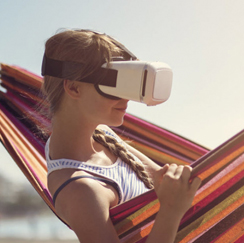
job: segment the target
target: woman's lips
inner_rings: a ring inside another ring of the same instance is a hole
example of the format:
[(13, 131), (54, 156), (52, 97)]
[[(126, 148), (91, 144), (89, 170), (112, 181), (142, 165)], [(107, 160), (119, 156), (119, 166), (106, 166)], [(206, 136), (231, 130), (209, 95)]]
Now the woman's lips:
[(124, 107), (120, 108), (114, 108), (119, 111), (126, 112), (127, 107)]

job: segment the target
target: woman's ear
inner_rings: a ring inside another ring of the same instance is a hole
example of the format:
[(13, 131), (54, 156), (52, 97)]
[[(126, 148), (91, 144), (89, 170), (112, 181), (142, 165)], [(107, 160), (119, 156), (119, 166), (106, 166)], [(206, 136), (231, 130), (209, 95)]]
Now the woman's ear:
[(77, 81), (65, 80), (64, 81), (64, 89), (67, 94), (71, 97), (75, 99), (78, 99), (80, 96), (81, 92), (81, 88), (78, 82)]

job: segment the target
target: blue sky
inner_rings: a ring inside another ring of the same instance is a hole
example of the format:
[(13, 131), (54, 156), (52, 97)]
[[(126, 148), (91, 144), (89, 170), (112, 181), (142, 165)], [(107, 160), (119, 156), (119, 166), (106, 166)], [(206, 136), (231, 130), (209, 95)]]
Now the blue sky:
[[(174, 76), (172, 93), (170, 99), (164, 104), (153, 107), (147, 107), (142, 104), (130, 102), (128, 112), (172, 131), (210, 148), (214, 148), (236, 133), (244, 128), (244, 114), (243, 110), (244, 98), (244, 14), (244, 2), (240, 0), (197, 0), (189, 0), (185, 1), (175, 0), (126, 0), (122, 1), (110, 0), (91, 0), (87, 1), (81, 0), (0, 0), (0, 62), (18, 65), (40, 75), (40, 69), (45, 41), (60, 28), (74, 28), (95, 29), (115, 37), (142, 60), (167, 62), (172, 68)], [(0, 149), (1, 157), (8, 159), (2, 147)]]

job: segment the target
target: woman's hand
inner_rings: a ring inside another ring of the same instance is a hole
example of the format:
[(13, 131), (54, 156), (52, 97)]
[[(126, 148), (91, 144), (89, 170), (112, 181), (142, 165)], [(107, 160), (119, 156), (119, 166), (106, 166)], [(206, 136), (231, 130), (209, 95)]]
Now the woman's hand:
[(160, 208), (155, 220), (155, 222), (151, 232), (147, 239), (146, 243), (159, 243), (157, 242), (173, 243), (175, 239), (180, 222), (180, 221), (185, 213), (190, 207), (196, 192), (201, 183), (200, 179), (196, 177), (190, 183), (190, 179), (192, 168), (189, 166), (185, 166), (173, 164), (169, 165), (168, 164), (163, 167), (154, 173), (154, 182), (155, 190), (157, 194), (160, 204)]
[(154, 178), (154, 184), (156, 193), (160, 202), (160, 207), (162, 210), (171, 214), (177, 214), (183, 217), (184, 213), (189, 209), (193, 200), (195, 194), (201, 183), (200, 179), (196, 177), (190, 182), (189, 182), (191, 174), (192, 169), (190, 166), (186, 166), (173, 164), (169, 165), (167, 164), (156, 172), (155, 171)]

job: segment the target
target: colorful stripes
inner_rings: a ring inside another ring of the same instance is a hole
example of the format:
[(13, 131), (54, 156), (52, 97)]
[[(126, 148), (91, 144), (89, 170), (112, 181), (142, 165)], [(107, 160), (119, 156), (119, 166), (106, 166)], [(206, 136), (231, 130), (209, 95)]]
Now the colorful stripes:
[[(224, 242), (233, 242), (240, 243), (244, 242), (244, 130), (227, 141), (214, 150), (210, 152), (205, 148), (173, 133), (130, 115), (126, 115), (124, 124), (120, 127), (114, 129), (122, 138), (160, 164), (168, 163), (189, 164), (193, 167), (193, 175), (202, 178), (203, 182), (194, 199), (192, 206), (182, 219), (177, 236), (176, 242), (197, 242), (201, 243)], [(38, 93), (42, 83), (41, 78), (22, 69), (2, 64), (1, 68), (2, 78), (1, 76), (2, 85), (8, 92), (0, 92), (1, 103), (0, 108), (0, 139), (20, 168), (51, 209), (55, 212), (46, 184), (46, 163), (44, 159), (44, 140), (37, 136), (33, 130), (33, 123), (47, 127), (51, 124), (46, 118), (42, 118), (39, 113), (35, 111), (35, 104), (40, 101)], [(111, 209), (109, 215), (122, 242), (144, 242), (153, 225), (159, 206), (155, 192), (152, 190)], [(26, 116), (26, 111), (31, 112), (32, 116)]]

